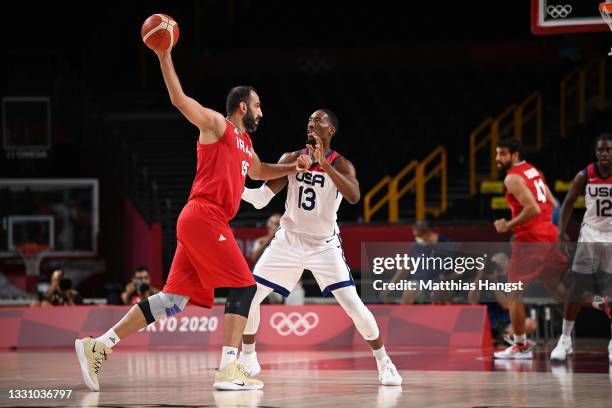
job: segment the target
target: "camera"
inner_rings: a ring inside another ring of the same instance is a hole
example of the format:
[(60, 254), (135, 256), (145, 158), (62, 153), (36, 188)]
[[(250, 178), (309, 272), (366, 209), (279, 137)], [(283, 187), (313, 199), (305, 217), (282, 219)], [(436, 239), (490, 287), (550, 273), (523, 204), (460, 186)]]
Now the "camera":
[(137, 280), (135, 283), (135, 291), (139, 294), (141, 295), (145, 293), (150, 289), (150, 285), (147, 283), (140, 280)]
[(66, 278), (62, 278), (59, 283), (59, 286), (60, 290), (65, 292), (71, 289), (72, 289), (72, 282), (70, 279)]

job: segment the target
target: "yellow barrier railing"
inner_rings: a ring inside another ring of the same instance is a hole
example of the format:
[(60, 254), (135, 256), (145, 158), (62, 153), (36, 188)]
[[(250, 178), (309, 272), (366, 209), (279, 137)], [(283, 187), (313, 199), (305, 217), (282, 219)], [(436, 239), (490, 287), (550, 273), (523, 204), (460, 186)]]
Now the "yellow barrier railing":
[(389, 202), (390, 194), (389, 188), (386, 192), (373, 206), (372, 201), (377, 192), (383, 188), (389, 186), (391, 179), (392, 178), (388, 176), (386, 176), (378, 182), (364, 197), (364, 219), (366, 223), (370, 223), (372, 215), (385, 205), (385, 203)]
[[(389, 202), (389, 221), (395, 223), (399, 221), (399, 200), (410, 190), (416, 185), (417, 181), (416, 169), (418, 165), (418, 160), (413, 160), (406, 166), (391, 180), (389, 188), (389, 193), (392, 198)], [(399, 183), (407, 174), (414, 170), (416, 174), (399, 190)]]
[(493, 180), (498, 178), (498, 172), (495, 159), (498, 141), (505, 137), (510, 135), (510, 130), (514, 128), (515, 122), (512, 120), (505, 123), (510, 116), (514, 114), (516, 107), (514, 104), (508, 107), (494, 119), (491, 125), (491, 145), (490, 152), (491, 156), (490, 161), (490, 176)]
[(578, 123), (582, 124), (586, 122), (587, 110), (586, 102), (587, 96), (587, 85), (592, 82), (597, 78), (596, 86), (597, 100), (597, 109), (602, 112), (605, 108), (606, 100), (606, 58), (602, 58), (591, 61), (581, 68), (573, 70), (564, 77), (560, 83), (560, 130), (561, 136), (565, 138), (567, 135), (567, 105), (571, 95), (577, 92), (578, 118)]
[(523, 142), (524, 145), (531, 145), (523, 141), (524, 131), (524, 125), (534, 119), (535, 119), (535, 142), (534, 146), (536, 151), (540, 151), (542, 146), (542, 94), (538, 91), (533, 93), (520, 103), (514, 113), (515, 117), (515, 138)]
[[(388, 221), (394, 223), (399, 222), (399, 200), (411, 190), (416, 188), (416, 209), (417, 219), (424, 219), (427, 213), (438, 216), (447, 210), (447, 152), (441, 145), (433, 151), (422, 161), (413, 160), (392, 178), (387, 176), (380, 180), (364, 197), (364, 219), (366, 223), (371, 222), (372, 216), (388, 203)], [(440, 175), (441, 183), (440, 206), (431, 208), (427, 208), (425, 197), (425, 186), (435, 175)], [(439, 157), (440, 161), (432, 168), (427, 170), (428, 165)], [(401, 182), (412, 172), (415, 174), (400, 187)], [(376, 200), (375, 199), (386, 186), (387, 191)]]
[(470, 134), (469, 143), (470, 178), (470, 195), (474, 196), (478, 190), (478, 183), (477, 158), (480, 151), (488, 147), (489, 157), (489, 169), (487, 177), (494, 180), (498, 178), (498, 172), (496, 164), (496, 149), (498, 141), (502, 138), (512, 136), (520, 140), (526, 139), (525, 127), (528, 123), (535, 122), (534, 144), (523, 143), (528, 147), (532, 147), (539, 151), (542, 146), (542, 96), (540, 92), (534, 92), (517, 105), (510, 105), (495, 118), (488, 117)]
[[(428, 212), (436, 217), (445, 212), (447, 208), (447, 156), (445, 147), (439, 146), (426, 158), (420, 163), (417, 169), (417, 185), (416, 220), (424, 220)], [(430, 208), (426, 206), (425, 193), (426, 184), (436, 175), (440, 175), (441, 187), (441, 199), (440, 206)], [(437, 165), (428, 171), (426, 171), (427, 165), (438, 157), (440, 159)]]
[[(470, 167), (470, 195), (475, 195), (477, 190), (477, 182), (478, 184), (476, 161), (477, 153), (489, 142), (491, 142), (491, 124), (493, 120), (491, 117), (487, 117), (470, 135), (469, 145)], [(478, 141), (479, 136), (485, 131), (488, 133)]]

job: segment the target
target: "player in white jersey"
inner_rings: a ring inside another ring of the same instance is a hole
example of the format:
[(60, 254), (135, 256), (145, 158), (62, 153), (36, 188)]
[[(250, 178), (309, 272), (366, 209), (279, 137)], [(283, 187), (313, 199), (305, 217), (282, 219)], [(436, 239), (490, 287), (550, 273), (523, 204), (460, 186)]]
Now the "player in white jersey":
[[(299, 280), (304, 269), (311, 270), (324, 296), (333, 293), (338, 302), (352, 319), (361, 335), (372, 348), (379, 372), (379, 381), (384, 385), (401, 385), (402, 379), (384, 348), (375, 319), (358, 295), (348, 266), (345, 260), (336, 219), (338, 209), (343, 198), (353, 205), (360, 200), (359, 185), (354, 167), (351, 162), (330, 148), (331, 139), (338, 131), (338, 120), (334, 113), (325, 109), (319, 109), (310, 116), (307, 127), (308, 147), (314, 161), (310, 169), (297, 177), (292, 176), (269, 181), (257, 189), (245, 189), (242, 199), (251, 203), (257, 208), (262, 208), (280, 191), (287, 185), (286, 209), (280, 221), (280, 227), (272, 241), (255, 266), (253, 271), (257, 285), (257, 291), (253, 300), (243, 338), (242, 352), (240, 358), (253, 376), (261, 371), (255, 351), (255, 335), (258, 329), (260, 316), (260, 303), (273, 291), (287, 297)], [(305, 149), (284, 154), (278, 163), (295, 162), (294, 157), (306, 153)]]
[[(586, 208), (572, 266), (572, 287), (565, 305), (562, 334), (556, 346), (551, 353), (551, 360), (564, 361), (573, 351), (571, 333), (577, 316), (583, 304), (590, 304), (610, 315), (610, 307), (609, 300), (612, 278), (612, 134), (602, 134), (596, 139), (595, 146), (596, 163), (591, 164), (577, 174), (563, 203), (561, 211), (559, 230), (559, 241), (565, 240), (565, 231), (575, 203), (580, 194), (584, 194)], [(612, 364), (612, 339), (608, 347), (609, 359)], [(595, 274), (605, 272), (603, 279), (598, 279)], [(582, 302), (588, 298), (594, 298), (589, 302)]]

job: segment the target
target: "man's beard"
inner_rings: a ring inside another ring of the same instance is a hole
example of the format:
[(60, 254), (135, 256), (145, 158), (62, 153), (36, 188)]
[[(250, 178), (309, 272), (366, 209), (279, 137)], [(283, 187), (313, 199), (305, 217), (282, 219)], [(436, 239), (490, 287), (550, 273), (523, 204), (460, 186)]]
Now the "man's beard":
[(508, 171), (512, 166), (512, 162), (507, 162), (509, 163), (503, 163), (499, 166), (498, 167), (498, 171), (502, 172), (503, 173), (507, 173)]
[(255, 118), (250, 110), (251, 109), (247, 109), (247, 113), (244, 118), (243, 121), (245, 127), (248, 133), (256, 132), (258, 125)]

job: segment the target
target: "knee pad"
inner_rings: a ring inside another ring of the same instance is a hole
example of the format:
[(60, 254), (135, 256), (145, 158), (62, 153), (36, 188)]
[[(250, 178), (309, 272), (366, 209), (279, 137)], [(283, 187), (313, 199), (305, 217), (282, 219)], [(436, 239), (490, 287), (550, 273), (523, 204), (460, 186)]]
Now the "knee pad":
[(235, 288), (230, 288), (225, 306), (225, 314), (236, 314), (244, 317), (248, 317), (250, 306), (257, 289), (257, 285), (252, 285), (247, 287)]
[(138, 305), (143, 313), (148, 324), (165, 317), (171, 317), (181, 312), (186, 306), (190, 298), (184, 296), (160, 292), (138, 303)]
[(336, 299), (353, 321), (357, 329), (365, 340), (369, 341), (377, 339), (379, 336), (379, 330), (375, 319), (372, 313), (365, 305), (358, 295), (355, 287), (351, 286), (334, 290), (333, 293)]

